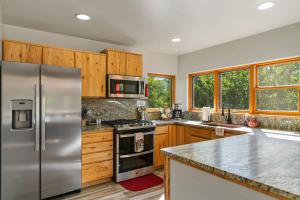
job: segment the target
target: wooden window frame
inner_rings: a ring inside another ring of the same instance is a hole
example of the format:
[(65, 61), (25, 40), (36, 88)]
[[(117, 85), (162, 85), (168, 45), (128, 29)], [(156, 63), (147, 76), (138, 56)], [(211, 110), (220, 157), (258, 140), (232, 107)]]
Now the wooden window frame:
[[(249, 80), (249, 110), (241, 110), (233, 109), (233, 112), (239, 113), (262, 114), (278, 116), (279, 115), (300, 116), (300, 85), (293, 86), (287, 85), (289, 86), (265, 86), (263, 87), (258, 85), (258, 68), (270, 65), (277, 64), (286, 63), (296, 61), (300, 61), (300, 56), (296, 57), (288, 58), (273, 61), (263, 62), (252, 64), (240, 66), (221, 68), (200, 72), (192, 73), (188, 74), (188, 111), (193, 112), (199, 112), (203, 109), (193, 108), (193, 84), (192, 86), (193, 77), (201, 75), (209, 74), (214, 73), (214, 107), (213, 112), (221, 112), (220, 105), (220, 92), (221, 88), (220, 75), (221, 73), (226, 72), (241, 70), (250, 69)], [(291, 112), (283, 111), (259, 110), (257, 110), (256, 99), (256, 91), (263, 89), (273, 89), (277, 88), (294, 88), (298, 89), (298, 111)]]
[[(300, 85), (292, 85), (272, 86), (259, 86), (258, 71), (259, 68), (262, 67), (267, 67), (270, 65), (281, 64), (298, 61), (300, 62), (300, 57), (297, 57), (293, 58), (283, 59), (275, 61), (267, 62), (256, 64), (254, 65), (255, 75), (254, 94), (255, 98), (254, 99), (254, 114), (262, 114), (281, 115), (287, 115), (296, 116), (300, 115)], [(259, 90), (263, 90), (282, 89), (287, 89), (289, 88), (293, 88), (298, 89), (298, 110), (296, 111), (284, 111), (264, 110), (257, 110), (256, 99), (256, 91)]]
[(217, 110), (216, 99), (216, 95), (217, 97), (219, 93), (218, 86), (218, 82), (220, 81), (216, 80), (216, 76), (215, 71), (209, 70), (211, 71), (206, 71), (197, 73), (193, 73), (188, 75), (188, 89), (189, 87), (188, 94), (188, 111), (197, 112), (203, 111), (202, 110), (202, 108), (194, 108), (193, 105), (193, 78), (197, 76), (213, 74), (214, 76), (214, 109), (212, 110), (216, 111)]
[[(176, 76), (174, 75), (169, 74), (153, 73), (148, 73), (148, 77), (156, 77), (167, 78), (171, 79), (171, 103), (174, 104), (176, 100)], [(163, 108), (148, 108), (147, 111), (150, 112), (161, 112), (159, 111)]]

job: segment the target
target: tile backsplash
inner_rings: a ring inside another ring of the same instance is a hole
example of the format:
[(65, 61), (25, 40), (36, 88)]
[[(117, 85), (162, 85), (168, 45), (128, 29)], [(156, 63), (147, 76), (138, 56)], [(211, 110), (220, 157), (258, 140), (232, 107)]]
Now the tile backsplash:
[[(109, 98), (104, 99), (94, 98), (82, 98), (82, 107), (92, 111), (92, 115), (95, 117), (99, 117), (103, 120), (128, 119), (135, 119), (139, 118), (139, 114), (137, 111), (137, 101), (142, 101), (139, 99), (131, 99)], [(255, 116), (259, 123), (259, 127), (262, 128), (278, 129), (294, 131), (300, 132), (300, 117), (276, 116), (259, 115), (255, 115)], [(183, 118), (189, 120), (193, 120), (202, 121), (202, 112), (189, 112), (185, 111), (187, 112), (183, 112)], [(243, 114), (232, 113), (232, 124), (244, 124), (245, 115)], [(225, 120), (221, 113), (212, 113), (212, 121), (220, 123), (225, 123)], [(160, 119), (160, 112), (154, 112), (152, 113), (147, 113), (146, 116), (147, 119), (152, 120)], [(147, 100), (144, 100), (147, 106)]]
[(127, 119), (136, 119), (140, 116), (139, 115), (137, 111), (137, 101), (142, 101), (139, 99), (131, 99), (109, 98), (104, 99), (96, 98), (83, 98), (82, 101), (82, 108), (85, 108), (92, 111), (92, 115), (95, 117), (101, 118), (103, 120)]

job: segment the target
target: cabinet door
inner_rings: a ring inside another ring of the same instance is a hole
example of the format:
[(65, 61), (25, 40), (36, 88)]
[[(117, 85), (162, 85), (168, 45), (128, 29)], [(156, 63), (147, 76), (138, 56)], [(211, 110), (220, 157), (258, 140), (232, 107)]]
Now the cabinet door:
[(26, 57), (26, 61), (27, 63), (42, 64), (42, 47), (40, 46), (33, 45), (29, 45), (29, 48), (28, 46), (29, 51)]
[(113, 175), (113, 160), (109, 160), (101, 162), (96, 162), (91, 164), (87, 164), (82, 166), (82, 184), (84, 185), (93, 182), (98, 181), (105, 178), (111, 178)]
[(82, 96), (86, 97), (87, 95), (88, 97), (88, 53), (80, 52), (76, 52), (75, 55), (76, 56), (75, 63), (75, 67), (81, 69), (81, 73), (82, 87)]
[(123, 52), (116, 51), (115, 54), (115, 65), (118, 70), (118, 73), (116, 74), (122, 75), (126, 75), (126, 54), (127, 53)]
[(106, 56), (104, 55), (89, 54), (89, 72), (88, 89), (89, 96), (98, 97), (105, 97), (106, 95)]
[(177, 144), (177, 132), (176, 125), (170, 125), (169, 128), (169, 146), (176, 146)]
[(107, 74), (122, 75), (126, 75), (126, 53), (124, 52), (108, 50), (107, 53)]
[(111, 50), (107, 51), (107, 74), (119, 74), (120, 69), (119, 68), (117, 64), (116, 63), (116, 51), (109, 51)]
[(178, 125), (176, 128), (177, 128), (177, 145), (181, 145), (185, 144), (185, 127), (183, 126)]
[(200, 142), (210, 140), (205, 138), (199, 137), (192, 135), (190, 139), (191, 143)]
[(76, 68), (80, 68), (81, 70), (82, 84), (82, 96), (89, 97), (105, 97), (106, 95), (106, 56), (102, 54), (94, 54), (83, 52), (76, 52)]
[(143, 60), (142, 55), (134, 54), (127, 53), (126, 58), (126, 75), (131, 76), (143, 76)]
[(160, 135), (155, 135), (154, 154), (154, 163), (155, 167), (162, 167), (160, 166), (164, 165), (165, 156), (160, 152), (160, 149), (164, 148), (169, 146), (168, 142), (169, 140), (168, 134), (158, 134)]
[(75, 52), (71, 50), (55, 48), (44, 47), (43, 50), (43, 64), (50, 65), (58, 66), (71, 67), (75, 67)]
[(20, 42), (7, 41), (3, 41), (3, 60), (5, 61), (22, 62), (40, 64), (42, 63), (42, 47), (40, 46), (28, 44)]

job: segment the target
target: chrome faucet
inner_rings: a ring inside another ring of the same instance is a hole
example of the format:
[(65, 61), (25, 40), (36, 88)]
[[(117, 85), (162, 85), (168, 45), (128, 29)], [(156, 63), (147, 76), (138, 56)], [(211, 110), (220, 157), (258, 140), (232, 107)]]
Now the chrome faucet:
[(228, 106), (228, 112), (226, 116), (225, 116), (224, 111), (224, 104), (222, 104), (222, 112), (221, 116), (225, 117), (225, 119), (227, 124), (232, 124), (232, 120), (230, 110), (230, 106)]

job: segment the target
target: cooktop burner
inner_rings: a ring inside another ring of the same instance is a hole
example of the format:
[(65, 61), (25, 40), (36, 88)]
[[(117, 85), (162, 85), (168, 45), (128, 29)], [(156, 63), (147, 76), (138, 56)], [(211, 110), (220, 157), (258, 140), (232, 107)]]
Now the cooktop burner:
[(142, 128), (155, 127), (155, 126), (152, 121), (145, 120), (129, 119), (116, 119), (118, 120), (104, 121), (101, 123), (109, 125), (116, 127), (115, 128), (118, 130), (135, 129)]

